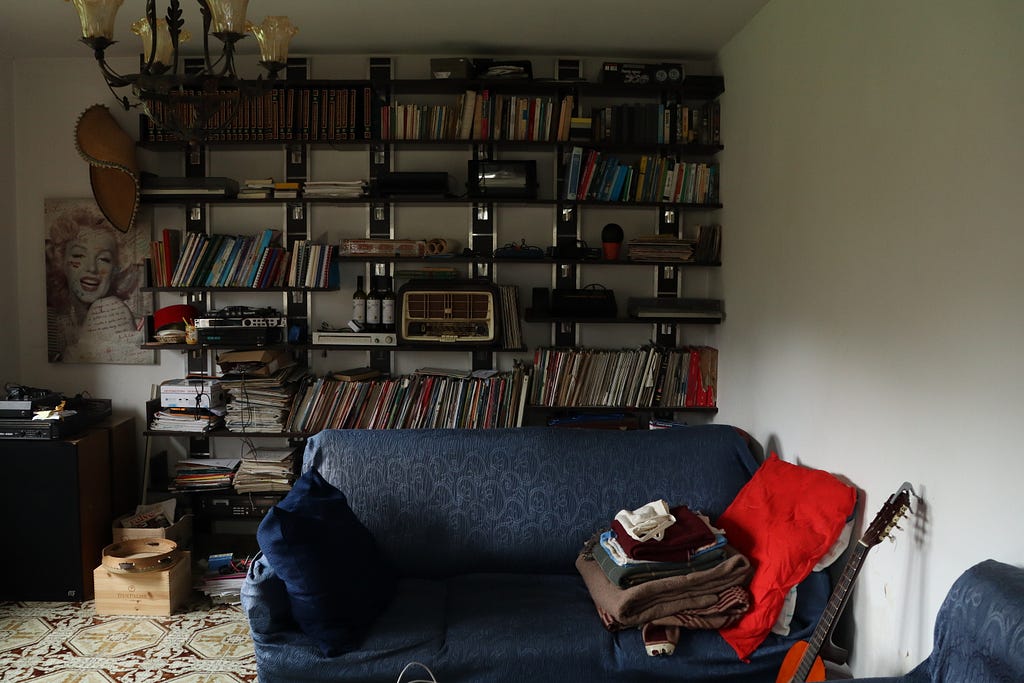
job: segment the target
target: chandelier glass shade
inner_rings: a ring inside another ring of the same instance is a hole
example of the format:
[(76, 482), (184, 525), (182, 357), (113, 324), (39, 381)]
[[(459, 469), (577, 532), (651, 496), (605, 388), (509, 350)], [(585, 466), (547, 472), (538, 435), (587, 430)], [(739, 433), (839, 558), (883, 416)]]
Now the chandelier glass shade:
[[(257, 26), (246, 20), (247, 0), (197, 0), (203, 21), (202, 68), (186, 70), (180, 47), (192, 37), (185, 29), (179, 0), (169, 0), (165, 17), (158, 18), (155, 0), (147, 0), (145, 16), (134, 22), (131, 29), (142, 40), (142, 58), (138, 74), (119, 74), (106, 62), (105, 51), (114, 41), (114, 26), (117, 12), (124, 0), (67, 0), (76, 6), (81, 24), (83, 42), (91, 48), (108, 87), (125, 109), (140, 107), (156, 126), (189, 143), (200, 143), (208, 136), (231, 125), (244, 99), (260, 94), (287, 63), (290, 40), (299, 31), (286, 16), (270, 16)], [(259, 64), (266, 70), (267, 78), (244, 79), (238, 75), (235, 65), (235, 44), (251, 33), (261, 48)], [(211, 57), (210, 35), (220, 42), (220, 56)], [(130, 88), (132, 98), (117, 91), (122, 88)]]

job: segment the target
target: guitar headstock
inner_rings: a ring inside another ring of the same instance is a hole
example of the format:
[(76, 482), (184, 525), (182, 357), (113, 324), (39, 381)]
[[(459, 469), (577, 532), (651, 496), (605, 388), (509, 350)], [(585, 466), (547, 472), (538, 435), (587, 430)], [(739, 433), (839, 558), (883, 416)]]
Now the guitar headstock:
[(876, 545), (891, 535), (893, 529), (897, 528), (897, 524), (905, 515), (913, 513), (912, 500), (916, 495), (910, 483), (905, 481), (899, 489), (890, 496), (875, 517), (861, 539), (861, 543), (869, 547)]

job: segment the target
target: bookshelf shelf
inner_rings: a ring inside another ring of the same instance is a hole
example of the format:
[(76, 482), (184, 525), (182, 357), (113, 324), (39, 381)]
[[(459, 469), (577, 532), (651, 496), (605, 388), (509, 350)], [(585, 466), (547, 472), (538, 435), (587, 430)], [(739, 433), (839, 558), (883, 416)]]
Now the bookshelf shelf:
[(585, 317), (538, 315), (533, 313), (528, 309), (525, 313), (524, 320), (528, 323), (562, 323), (585, 324), (618, 324), (635, 325), (640, 324), (644, 325), (659, 324), (685, 324), (692, 325), (697, 324), (714, 325), (721, 324), (722, 317), (689, 316), (647, 318), (625, 317)]
[[(652, 273), (653, 296), (681, 297), (684, 270), (722, 267), (718, 254), (701, 260), (641, 260), (551, 257), (547, 255), (580, 243), (584, 216), (607, 214), (610, 220), (634, 220), (628, 213), (642, 211), (657, 217), (655, 232), (666, 237), (683, 238), (682, 214), (718, 212), (723, 206), (714, 193), (701, 202), (667, 200), (685, 196), (666, 189), (649, 194), (630, 190), (629, 201), (610, 201), (591, 194), (568, 200), (569, 158), (578, 147), (639, 171), (643, 160), (671, 159), (680, 165), (714, 166), (717, 185), (717, 155), (724, 149), (715, 126), (713, 102), (725, 91), (724, 79), (717, 76), (689, 76), (683, 82), (639, 84), (603, 83), (582, 78), (501, 80), (381, 78), (380, 58), (374, 58), (367, 79), (292, 79), (269, 89), (274, 101), (272, 119), (243, 118), (264, 110), (246, 112), (238, 125), (202, 145), (204, 152), (273, 152), (286, 158), (286, 180), (309, 178), (310, 153), (365, 156), (370, 179), (399, 168), (398, 153), (435, 153), (451, 167), (457, 157), (474, 161), (534, 158), (545, 164), (539, 198), (473, 198), (460, 195), (435, 196), (374, 196), (344, 199), (316, 197), (241, 199), (230, 197), (142, 197), (143, 204), (158, 206), (205, 207), (286, 207), (285, 248), (312, 235), (308, 207), (348, 207), (365, 209), (370, 222), (350, 237), (378, 239), (401, 238), (403, 217), (394, 217), (398, 209), (466, 208), (470, 223), (465, 253), (444, 257), (333, 256), (335, 267), (365, 266), (365, 274), (392, 274), (405, 264), (454, 265), (474, 278), (495, 279), (494, 265), (502, 266), (502, 280), (515, 282), (521, 275), (504, 272), (507, 267), (541, 264), (552, 276), (546, 284), (556, 288), (579, 288), (585, 268), (640, 268)], [(209, 304), (217, 294), (277, 293), (290, 308), (286, 315), (302, 317), (302, 342), (256, 346), (146, 343), (145, 348), (188, 351), (190, 357), (222, 348), (286, 348), (296, 353), (350, 351), (369, 352), (372, 367), (390, 366), (394, 353), (448, 351), (472, 354), (474, 370), (497, 353), (527, 353), (530, 347), (486, 348), (440, 344), (354, 345), (311, 344), (312, 298), (346, 288), (176, 286), (142, 288), (157, 294), (172, 294)], [(540, 113), (551, 107), (552, 122), (522, 131), (498, 130), (498, 116), (489, 130), (470, 122), (471, 130), (439, 136), (445, 139), (399, 139), (383, 125), (396, 110), (395, 103), (453, 108), (466, 97), (486, 92), (492, 106), (504, 97), (526, 100)], [(600, 318), (542, 315), (526, 312), (521, 318), (526, 323), (551, 326), (553, 345), (573, 346), (581, 326), (654, 326), (658, 346), (680, 345), (679, 326), (710, 326), (722, 323), (722, 317), (692, 316), (641, 318), (619, 315)], [(553, 225), (551, 243), (542, 259), (494, 256), (501, 243), (494, 215), (507, 208), (521, 208), (549, 209)], [(187, 146), (143, 129), (138, 145), (148, 151), (186, 155)], [(568, 126), (568, 115), (615, 123), (613, 128)], [(630, 127), (653, 110), (659, 113), (656, 136), (649, 121)], [(349, 101), (346, 118), (339, 124), (341, 96)], [(290, 96), (295, 100), (295, 113), (286, 108)], [(319, 102), (317, 110), (301, 101)], [(197, 229), (215, 232), (205, 223)], [(662, 411), (693, 409), (666, 407)], [(310, 117), (300, 121), (300, 110)]]
[(664, 412), (679, 412), (713, 414), (718, 412), (717, 406), (704, 407), (700, 406), (634, 406), (630, 405), (610, 406), (552, 406), (532, 404), (526, 404), (526, 410), (549, 413), (575, 413), (580, 411), (598, 413), (639, 412), (643, 413)]

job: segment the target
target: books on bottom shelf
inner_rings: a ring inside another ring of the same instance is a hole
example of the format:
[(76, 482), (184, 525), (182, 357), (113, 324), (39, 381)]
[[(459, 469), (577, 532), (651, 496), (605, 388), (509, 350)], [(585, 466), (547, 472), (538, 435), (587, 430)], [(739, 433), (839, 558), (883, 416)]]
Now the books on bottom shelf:
[(330, 377), (313, 378), (296, 394), (287, 431), (311, 434), (330, 428), (357, 428), (380, 429), (407, 428), (493, 428), (521, 426), (529, 382), (530, 368), (517, 362), (512, 371), (489, 371), (462, 376), (458, 371), (424, 368), (411, 375), (362, 381), (341, 381)]
[(503, 285), (499, 286), (501, 317), (502, 349), (517, 349), (523, 346), (519, 292), (518, 287), (513, 285)]
[(291, 490), (295, 477), (295, 463), (299, 454), (299, 449), (295, 447), (275, 447), (257, 446), (243, 456), (233, 479), (233, 485), (236, 492), (240, 494), (255, 492), (287, 492)]
[(196, 491), (212, 489), (227, 488), (231, 486), (234, 475), (240, 464), (240, 458), (198, 458), (182, 460), (175, 465), (175, 476), (173, 482), (173, 489), (177, 491)]
[(674, 348), (646, 346), (626, 349), (557, 348), (540, 348), (535, 351), (530, 399), (532, 405), (547, 407), (590, 407), (687, 408), (716, 406), (718, 349), (706, 346)]

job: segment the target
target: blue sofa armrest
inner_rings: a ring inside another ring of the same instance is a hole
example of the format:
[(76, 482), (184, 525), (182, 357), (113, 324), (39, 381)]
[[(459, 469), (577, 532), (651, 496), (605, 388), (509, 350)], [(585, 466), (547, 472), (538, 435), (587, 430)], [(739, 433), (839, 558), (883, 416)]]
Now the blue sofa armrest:
[(258, 553), (251, 563), (241, 591), (241, 602), (248, 619), (253, 640), (262, 641), (282, 632), (296, 630), (297, 626), (292, 618), (289, 600), (284, 582), (279, 578), (263, 553)]
[(952, 586), (937, 615), (933, 652), (928, 658), (930, 681), (984, 681), (992, 683), (1024, 680), (1024, 569), (993, 560), (986, 560), (968, 569)]
[(975, 565), (964, 572), (954, 583), (940, 607), (936, 620), (933, 649), (930, 655), (909, 673), (902, 677), (857, 679), (863, 683), (1016, 683), (1024, 680), (1024, 569), (990, 559)]

